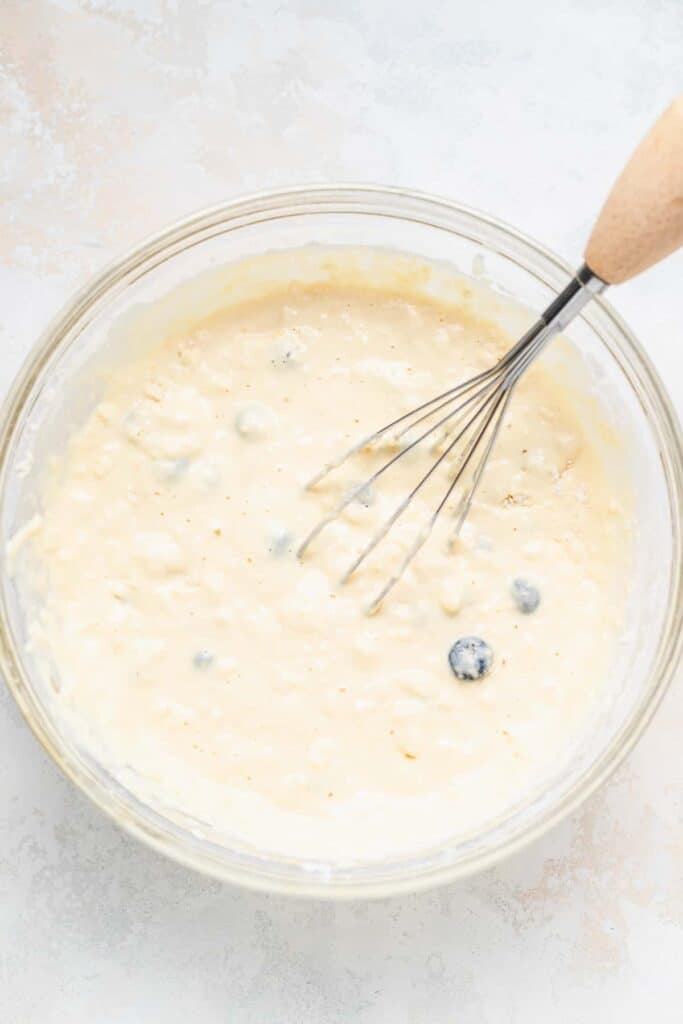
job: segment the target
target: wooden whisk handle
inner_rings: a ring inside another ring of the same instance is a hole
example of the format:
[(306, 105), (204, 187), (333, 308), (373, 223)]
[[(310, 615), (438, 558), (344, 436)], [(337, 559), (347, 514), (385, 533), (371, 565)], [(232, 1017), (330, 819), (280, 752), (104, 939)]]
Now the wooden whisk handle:
[(664, 112), (634, 152), (615, 183), (593, 228), (585, 253), (585, 260), (591, 270), (607, 284), (617, 284), (628, 280), (659, 261), (683, 244), (683, 95), (680, 95)]

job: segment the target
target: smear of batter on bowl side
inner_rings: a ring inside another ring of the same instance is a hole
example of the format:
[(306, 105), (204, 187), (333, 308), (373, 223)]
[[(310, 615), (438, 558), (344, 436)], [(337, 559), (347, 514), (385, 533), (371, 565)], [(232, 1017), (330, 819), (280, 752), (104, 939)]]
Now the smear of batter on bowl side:
[[(448, 548), (448, 518), (377, 615), (367, 618), (363, 609), (410, 544), (415, 526), (432, 509), (435, 491), (421, 496), (349, 586), (337, 586), (344, 568), (423, 470), (425, 456), (409, 456), (331, 526), (302, 563), (295, 558), (297, 543), (327, 509), (368, 474), (382, 452), (363, 456), (312, 494), (302, 486), (321, 466), (364, 433), (496, 361), (512, 340), (500, 327), (462, 300), (451, 304), (403, 291), (337, 282), (275, 288), (259, 298), (232, 304), (111, 373), (103, 400), (72, 437), (45, 484), (42, 518), (30, 541), (48, 579), (33, 642), (48, 652), (62, 682), (58, 702), (88, 745), (143, 798), (186, 812), (216, 829), (273, 852), (340, 859), (398, 855), (480, 827), (539, 783), (569, 751), (604, 688), (622, 619), (630, 542), (630, 498), (605, 470), (604, 456), (582, 422), (577, 397), (541, 363), (530, 370), (518, 391), (467, 523), (452, 553)], [(480, 673), (484, 651), (453, 647), (472, 635), (483, 640), (493, 657)]]

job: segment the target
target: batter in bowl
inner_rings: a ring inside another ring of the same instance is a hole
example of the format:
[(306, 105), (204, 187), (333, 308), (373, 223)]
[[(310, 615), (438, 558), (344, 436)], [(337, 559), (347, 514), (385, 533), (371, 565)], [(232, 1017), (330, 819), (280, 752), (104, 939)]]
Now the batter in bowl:
[[(424, 494), (347, 586), (337, 583), (345, 568), (410, 487), (424, 464), (409, 456), (341, 515), (300, 562), (296, 546), (320, 517), (375, 467), (382, 452), (364, 455), (312, 493), (302, 487), (323, 464), (373, 428), (492, 364), (512, 342), (500, 326), (460, 299), (450, 304), (401, 291), (337, 282), (275, 288), (246, 302), (233, 302), (179, 336), (166, 337), (110, 375), (104, 397), (53, 465), (31, 543), (44, 573), (44, 595), (32, 642), (46, 654), (59, 681), (58, 702), (82, 741), (142, 798), (189, 815), (194, 823), (262, 849), (302, 857), (351, 860), (400, 855), (476, 830), (536, 787), (566, 759), (604, 692), (621, 626), (630, 558), (630, 503), (581, 414), (576, 395), (540, 360), (520, 385), (467, 522), (451, 551), (447, 520), (376, 615), (366, 615), (367, 604), (398, 563), (435, 499)], [(459, 638), (484, 639), (488, 658), (480, 678), (462, 679), (451, 651)]]

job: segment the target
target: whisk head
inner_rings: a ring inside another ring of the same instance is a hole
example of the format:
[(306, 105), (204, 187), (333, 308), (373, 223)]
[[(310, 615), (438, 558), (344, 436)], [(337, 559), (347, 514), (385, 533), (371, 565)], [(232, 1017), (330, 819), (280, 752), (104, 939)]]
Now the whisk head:
[[(366, 480), (354, 489), (311, 530), (298, 549), (298, 557), (302, 558), (322, 531), (339, 517), (345, 509), (410, 452), (427, 441), (433, 454), (440, 447), (440, 453), (365, 546), (343, 575), (341, 582), (346, 583), (389, 532), (441, 466), (447, 473), (446, 489), (429, 516), (419, 529), (402, 562), (369, 605), (368, 612), (375, 612), (394, 587), (431, 534), (439, 517), (451, 500), (456, 500), (451, 545), (457, 537), (468, 513), (499, 433), (516, 383), (550, 338), (569, 323), (590, 299), (605, 288), (605, 283), (584, 264), (538, 319), (497, 364), (411, 410), (362, 439), (339, 457), (326, 465), (306, 486), (311, 490), (329, 474), (355, 455), (372, 448), (388, 437), (402, 446)], [(410, 436), (417, 429), (417, 437)]]
[(360, 552), (341, 577), (341, 584), (347, 583), (408, 508), (418, 494), (441, 467), (448, 467), (447, 488), (429, 517), (418, 530), (402, 562), (386, 582), (367, 609), (371, 613), (378, 609), (430, 536), (439, 517), (462, 483), (468, 482), (457, 496), (451, 545), (455, 540), (466, 517), (500, 428), (516, 380), (506, 359), (499, 364), (440, 394), (368, 435), (322, 469), (306, 486), (311, 490), (329, 474), (355, 455), (368, 450), (389, 439), (401, 446), (370, 477), (354, 488), (311, 530), (298, 549), (298, 557), (302, 558), (325, 528), (337, 519), (350, 504), (369, 491), (378, 480), (410, 452), (427, 443), (432, 453), (440, 449), (435, 459)]

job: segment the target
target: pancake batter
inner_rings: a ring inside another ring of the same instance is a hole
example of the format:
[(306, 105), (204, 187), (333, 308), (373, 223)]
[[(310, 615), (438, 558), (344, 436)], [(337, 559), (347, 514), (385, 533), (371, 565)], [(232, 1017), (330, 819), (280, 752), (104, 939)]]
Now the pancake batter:
[[(444, 534), (433, 537), (376, 615), (364, 611), (433, 507), (434, 494), (421, 497), (347, 586), (337, 585), (341, 573), (424, 468), (426, 455), (405, 458), (320, 537), (302, 562), (296, 558), (297, 544), (320, 517), (376, 466), (375, 455), (364, 455), (309, 494), (302, 486), (323, 465), (368, 431), (494, 362), (511, 343), (499, 326), (460, 305), (448, 306), (410, 295), (341, 285), (292, 287), (222, 311), (113, 374), (103, 400), (71, 439), (45, 487), (43, 515), (32, 542), (48, 580), (34, 641), (49, 653), (60, 680), (59, 701), (86, 743), (141, 797), (186, 813), (196, 822), (264, 849), (307, 857), (358, 858), (399, 855), (478, 828), (537, 785), (567, 757), (605, 685), (622, 617), (629, 548), (628, 500), (617, 492), (569, 394), (539, 362), (522, 381), (467, 522), (451, 552)], [(454, 654), (454, 644), (471, 637), (481, 638), (490, 656), (481, 673), (458, 674), (457, 657), (476, 665), (471, 649)]]

